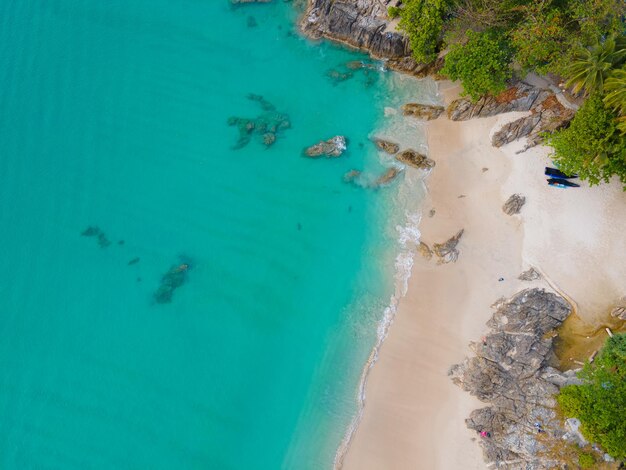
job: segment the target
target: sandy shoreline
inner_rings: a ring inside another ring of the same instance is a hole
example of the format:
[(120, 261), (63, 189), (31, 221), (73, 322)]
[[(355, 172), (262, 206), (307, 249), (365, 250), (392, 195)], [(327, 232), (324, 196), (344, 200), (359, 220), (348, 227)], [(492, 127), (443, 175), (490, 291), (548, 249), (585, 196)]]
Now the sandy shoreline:
[[(461, 254), (457, 263), (439, 266), (416, 255), (407, 295), (400, 300), (396, 317), (368, 379), (363, 417), (343, 461), (344, 469), (486, 469), (475, 435), (465, 428), (464, 420), (480, 403), (456, 387), (447, 376), (448, 368), (468, 354), (470, 341), (479, 339), (486, 330), (484, 325), (492, 313), (490, 306), (500, 297), (507, 297), (524, 288), (536, 286), (550, 287), (546, 281), (522, 282), (516, 277), (531, 265), (538, 267), (549, 277), (551, 283), (575, 299), (584, 318), (593, 320), (624, 294), (626, 251), (622, 235), (626, 229), (626, 200), (619, 184), (576, 190), (560, 190), (546, 186), (542, 169), (548, 162), (548, 149), (541, 146), (516, 156), (517, 142), (499, 150), (491, 146), (489, 136), (493, 129), (522, 114), (511, 114), (462, 122), (452, 122), (443, 117), (427, 124), (429, 155), (438, 164), (427, 179), (429, 193), (423, 204), (423, 216), (420, 226), (423, 241), (430, 245), (434, 242), (443, 242), (462, 228), (466, 230), (459, 246)], [(528, 197), (521, 216), (507, 216), (501, 210), (503, 202), (516, 191)], [(458, 88), (442, 81), (440, 88), (448, 103), (458, 92)], [(572, 252), (577, 253), (575, 267), (570, 260)], [(594, 289), (583, 288), (591, 282)]]

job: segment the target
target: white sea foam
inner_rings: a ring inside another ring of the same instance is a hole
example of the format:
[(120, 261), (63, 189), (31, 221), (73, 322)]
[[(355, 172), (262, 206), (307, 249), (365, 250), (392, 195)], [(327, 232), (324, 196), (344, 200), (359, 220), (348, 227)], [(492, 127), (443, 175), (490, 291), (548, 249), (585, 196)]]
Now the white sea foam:
[[(382, 345), (396, 316), (398, 303), (407, 291), (417, 247), (420, 241), (419, 225), (421, 218), (421, 203), (420, 192), (424, 187), (423, 183), (424, 173), (414, 173), (405, 174), (405, 179), (399, 188), (396, 198), (396, 206), (402, 207), (405, 212), (403, 223), (395, 226), (398, 250), (394, 265), (395, 271), (394, 276), (395, 288), (381, 319), (378, 324), (376, 342), (362, 371), (357, 393), (357, 410), (335, 454), (334, 470), (340, 469), (355, 433), (361, 421), (366, 400), (367, 381), (371, 370), (377, 362)], [(422, 102), (436, 101), (436, 87), (434, 83), (422, 82), (422, 86), (416, 86), (414, 78), (392, 73), (387, 76), (389, 81), (389, 88), (395, 90), (396, 102), (384, 108), (385, 123), (379, 134), (389, 137), (404, 148), (412, 147), (425, 150), (426, 144), (415, 137), (423, 136), (423, 125), (416, 121), (403, 119), (398, 110), (399, 105), (416, 96), (408, 96), (413, 92), (419, 93), (417, 99)], [(383, 162), (388, 157), (381, 153), (380, 157)]]

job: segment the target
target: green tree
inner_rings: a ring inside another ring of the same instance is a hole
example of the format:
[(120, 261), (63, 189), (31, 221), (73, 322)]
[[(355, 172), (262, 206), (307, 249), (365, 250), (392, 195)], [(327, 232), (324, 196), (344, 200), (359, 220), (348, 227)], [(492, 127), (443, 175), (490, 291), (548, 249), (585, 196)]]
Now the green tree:
[(611, 456), (620, 459), (626, 459), (626, 335), (622, 334), (608, 339), (602, 350), (593, 363), (585, 365), (579, 376), (583, 381), (583, 385), (570, 385), (562, 388), (557, 398), (560, 406), (566, 416), (577, 417), (582, 422), (581, 431), (588, 440), (599, 443)]
[(451, 0), (406, 0), (403, 7), (400, 12), (400, 17), (399, 28), (407, 34), (412, 51), (413, 57), (419, 62), (429, 63), (436, 59), (439, 48), (444, 22), (444, 17), (448, 11), (450, 6)]
[(602, 180), (608, 182), (612, 175), (617, 175), (624, 184), (626, 190), (626, 138), (618, 132), (615, 114), (603, 104), (602, 95), (596, 93), (588, 98), (583, 105), (577, 112), (569, 127), (555, 132), (546, 138), (547, 143), (554, 148), (552, 157), (565, 173), (578, 173), (582, 179), (587, 180), (592, 184), (597, 184)]
[(614, 110), (619, 116), (617, 119), (617, 126), (622, 134), (626, 134), (626, 66), (621, 69), (615, 70), (610, 74), (605, 83), (605, 90), (606, 94), (604, 98), (605, 105)]
[(616, 39), (616, 36), (611, 36), (601, 43), (597, 43), (590, 47), (579, 51), (570, 65), (564, 70), (568, 79), (566, 86), (571, 87), (575, 93), (582, 90), (587, 94), (597, 91), (602, 92), (604, 87), (604, 82), (612, 71), (626, 61), (626, 44), (623, 38)]
[(492, 31), (479, 33), (467, 31), (467, 43), (452, 45), (449, 52), (445, 58), (445, 64), (441, 72), (453, 80), (460, 80), (465, 94), (475, 100), (486, 94), (497, 94), (506, 89), (506, 81), (511, 78), (512, 72), (510, 65), (512, 55), (511, 50), (505, 38)]
[(516, 61), (526, 70), (534, 70), (539, 73), (556, 72), (560, 71), (563, 64), (567, 62), (567, 58), (571, 43), (571, 33), (567, 27), (567, 19), (562, 11), (557, 8), (552, 8), (549, 2), (539, 2), (523, 7), (524, 19), (511, 33), (512, 44), (516, 51), (515, 56)]

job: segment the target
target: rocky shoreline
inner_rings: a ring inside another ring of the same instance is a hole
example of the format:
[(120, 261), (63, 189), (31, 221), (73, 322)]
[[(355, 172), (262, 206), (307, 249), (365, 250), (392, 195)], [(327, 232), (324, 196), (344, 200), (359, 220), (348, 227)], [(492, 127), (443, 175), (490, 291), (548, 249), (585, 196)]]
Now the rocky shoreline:
[(563, 298), (542, 289), (528, 289), (517, 294), (510, 300), (501, 302), (487, 324), (491, 330), (480, 342), (470, 343), (475, 356), (451, 368), (449, 374), (455, 384), (490, 406), (474, 410), (466, 421), (467, 426), (481, 436), (480, 443), (486, 461), (497, 468), (540, 470), (560, 467), (561, 461), (547, 455), (551, 447), (562, 445), (565, 433), (555, 411), (556, 405), (555, 395), (563, 385), (578, 383), (574, 371), (560, 372), (551, 365), (556, 363), (553, 350), (555, 331), (571, 313), (571, 307)]

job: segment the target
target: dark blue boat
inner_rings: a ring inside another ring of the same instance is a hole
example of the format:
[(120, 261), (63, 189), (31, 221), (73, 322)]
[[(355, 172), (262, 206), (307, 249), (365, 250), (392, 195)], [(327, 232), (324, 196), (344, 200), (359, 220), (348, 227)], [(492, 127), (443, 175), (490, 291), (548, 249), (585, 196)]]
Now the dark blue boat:
[(562, 188), (575, 187), (579, 187), (581, 186), (577, 184), (570, 181), (566, 179), (554, 178), (550, 178), (546, 180), (550, 186), (558, 187)]
[(578, 174), (568, 175), (564, 173), (558, 169), (549, 167), (545, 167), (545, 171), (544, 174), (551, 177), (551, 178), (568, 179), (577, 178)]

